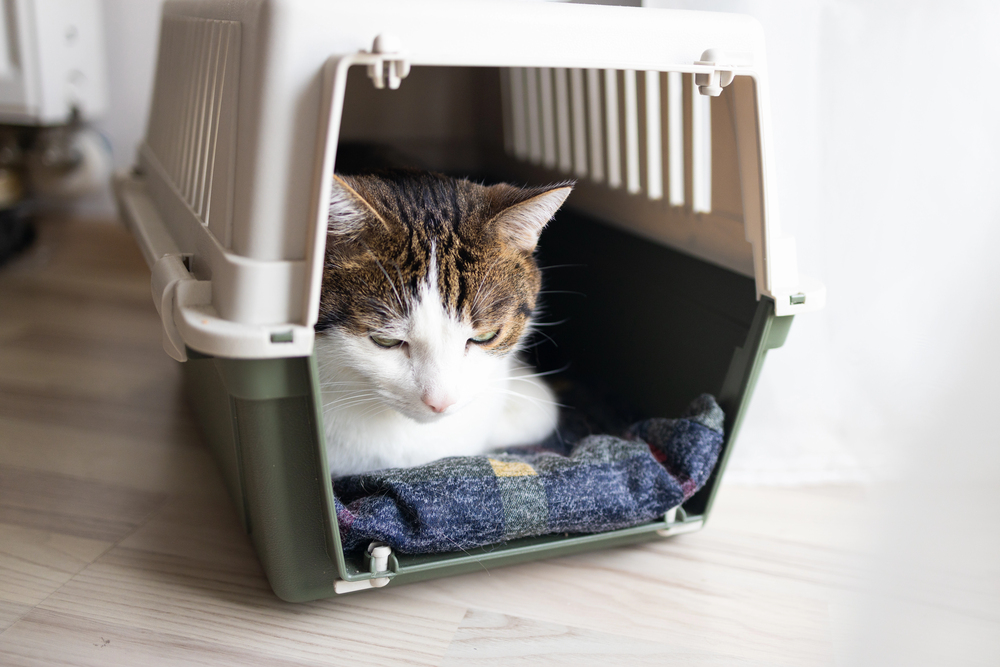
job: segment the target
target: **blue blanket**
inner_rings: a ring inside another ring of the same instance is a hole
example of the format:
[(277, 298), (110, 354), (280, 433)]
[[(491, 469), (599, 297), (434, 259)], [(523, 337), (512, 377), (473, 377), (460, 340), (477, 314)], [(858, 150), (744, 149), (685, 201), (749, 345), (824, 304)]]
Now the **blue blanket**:
[(704, 394), (695, 400), (680, 419), (650, 419), (633, 424), (623, 437), (589, 435), (576, 442), (566, 456), (543, 445), (507, 450), (483, 456), (451, 457), (414, 468), (384, 470), (333, 479), (337, 516), (344, 550), (351, 551), (377, 539), (404, 553), (429, 553), (461, 550), (549, 533), (594, 533), (632, 526), (655, 519), (690, 497), (706, 482), (716, 462), (723, 442), (723, 412), (712, 397)]

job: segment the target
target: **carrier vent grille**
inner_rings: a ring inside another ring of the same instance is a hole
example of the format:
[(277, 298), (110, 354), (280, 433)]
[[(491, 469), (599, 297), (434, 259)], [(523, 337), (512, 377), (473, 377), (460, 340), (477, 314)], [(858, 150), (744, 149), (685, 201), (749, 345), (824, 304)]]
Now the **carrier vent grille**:
[(519, 159), (615, 188), (624, 188), (628, 193), (665, 201), (672, 207), (690, 206), (692, 213), (712, 212), (712, 135), (710, 99), (698, 93), (692, 76), (674, 72), (549, 68), (508, 68), (502, 77), (505, 115), (505, 151)]
[(238, 22), (173, 16), (166, 16), (163, 20), (157, 73), (147, 140), (166, 177), (197, 217), (224, 245), (228, 245), (235, 122), (240, 27)]

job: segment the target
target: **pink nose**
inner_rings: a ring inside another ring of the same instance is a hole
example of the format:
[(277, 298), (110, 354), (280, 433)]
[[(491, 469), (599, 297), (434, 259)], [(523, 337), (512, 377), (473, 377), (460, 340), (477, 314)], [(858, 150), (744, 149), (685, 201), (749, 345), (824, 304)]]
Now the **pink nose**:
[(422, 396), (422, 401), (435, 413), (439, 414), (445, 412), (449, 407), (455, 403), (455, 400), (449, 396), (435, 396), (428, 393)]

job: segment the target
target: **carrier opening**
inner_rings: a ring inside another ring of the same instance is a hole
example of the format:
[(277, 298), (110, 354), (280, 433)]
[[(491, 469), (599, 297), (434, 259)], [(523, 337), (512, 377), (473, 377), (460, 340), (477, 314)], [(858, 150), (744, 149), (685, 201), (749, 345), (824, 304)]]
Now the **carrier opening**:
[[(376, 86), (370, 66), (349, 67), (343, 93), (334, 170), (346, 174), (396, 167), (415, 167), (488, 184), (503, 182), (534, 186), (574, 178), (578, 189), (541, 235), (537, 255), (543, 276), (541, 328), (526, 352), (527, 360), (549, 376), (565, 406), (563, 418), (592, 433), (620, 433), (635, 420), (679, 415), (700, 394), (716, 395), (726, 414), (724, 459), (747, 386), (752, 354), (738, 354), (758, 334), (764, 320), (754, 281), (753, 250), (744, 233), (732, 96), (726, 89), (717, 97), (700, 96), (694, 75), (675, 72), (525, 68), (412, 66), (397, 88)], [(703, 489), (685, 503), (681, 518), (694, 523), (706, 512), (718, 483), (714, 473)], [(423, 568), (443, 559), (468, 559), (477, 554), (467, 552), (451, 556), (393, 554), (396, 569)], [(345, 566), (355, 574), (371, 568), (371, 555), (347, 553)], [(560, 536), (520, 539), (513, 547), (559, 540)], [(512, 546), (503, 545), (477, 550), (480, 555)]]

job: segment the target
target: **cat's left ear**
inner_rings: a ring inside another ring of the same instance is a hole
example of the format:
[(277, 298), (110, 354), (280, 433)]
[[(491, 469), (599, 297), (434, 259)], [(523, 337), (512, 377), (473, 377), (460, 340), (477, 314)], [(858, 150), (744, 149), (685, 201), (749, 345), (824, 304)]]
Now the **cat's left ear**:
[(364, 180), (348, 176), (334, 174), (332, 184), (328, 218), (328, 239), (343, 243), (356, 242), (372, 222), (376, 221), (388, 229), (388, 225), (382, 217), (372, 206), (365, 197)]
[[(506, 240), (515, 247), (526, 252), (533, 252), (543, 229), (562, 205), (572, 190), (574, 183), (570, 182), (547, 187), (518, 190), (517, 201), (506, 208), (494, 219), (494, 224)], [(512, 196), (510, 191), (502, 193), (508, 197)]]

